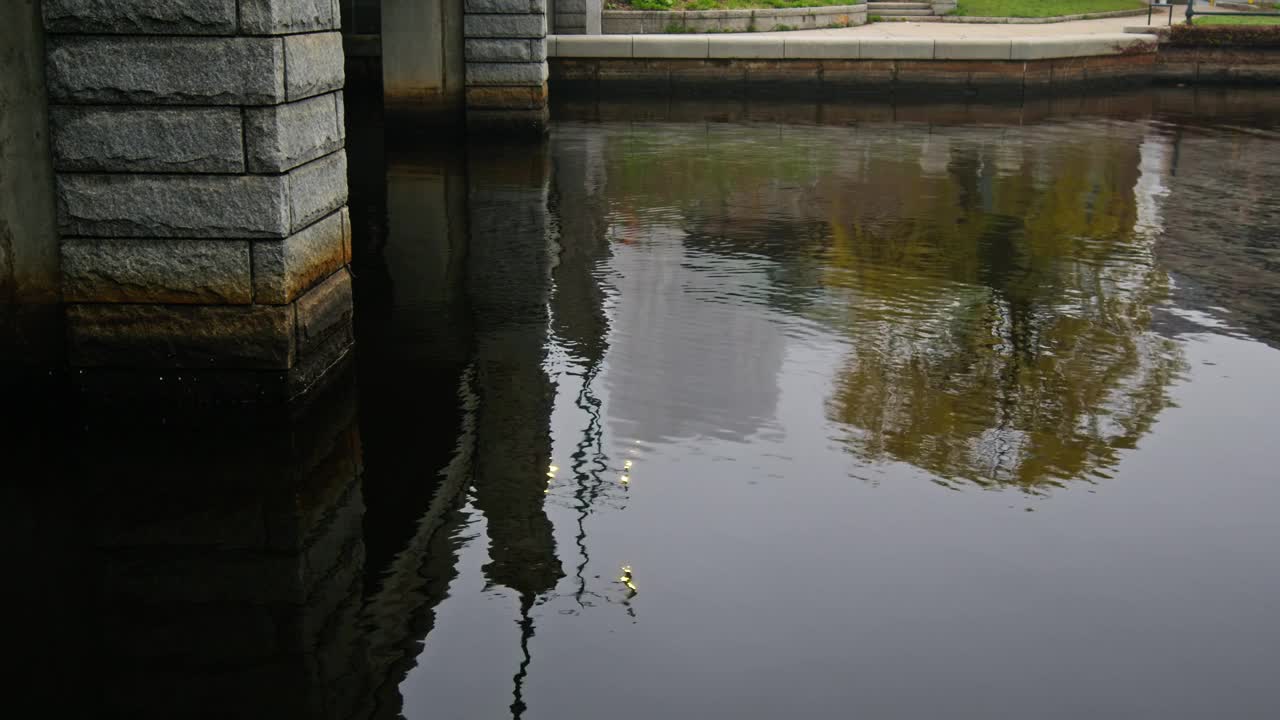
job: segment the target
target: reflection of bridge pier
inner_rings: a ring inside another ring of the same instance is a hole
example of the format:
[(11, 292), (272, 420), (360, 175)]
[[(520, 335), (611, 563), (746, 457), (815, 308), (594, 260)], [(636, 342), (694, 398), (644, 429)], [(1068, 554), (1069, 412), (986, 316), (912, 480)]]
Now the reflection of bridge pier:
[(586, 569), (590, 562), (586, 528), (587, 517), (609, 489), (608, 458), (604, 445), (604, 420), (597, 379), (607, 354), (610, 326), (601, 274), (612, 253), (608, 229), (607, 177), (604, 157), (605, 139), (598, 135), (567, 135), (560, 133), (550, 140), (554, 158), (551, 206), (558, 228), (559, 260), (554, 272), (555, 286), (551, 301), (552, 329), (557, 343), (575, 367), (567, 373), (562, 393), (573, 395), (583, 424), (562, 477), (573, 484), (573, 507), (576, 517), (575, 543), (578, 556), (574, 568), (575, 595), (581, 606), (587, 593)]
[[(25, 605), (33, 615), (33, 664), (49, 676), (36, 678), (35, 690), (66, 681), (90, 716), (224, 718), (250, 714), (281, 718), (348, 718), (366, 714), (368, 678), (364, 645), (354, 622), (360, 607), (364, 560), (359, 433), (355, 425), (354, 387), (348, 374), (304, 407), (218, 411), (155, 408), (87, 407), (76, 419), (53, 426), (65, 434), (66, 472), (49, 473), (49, 454), (32, 457), (29, 471), (11, 485), (10, 513), (32, 516), (31, 537), (14, 546), (28, 548), (51, 587), (22, 585), (17, 591), (45, 593), (42, 601)], [(66, 644), (45, 635), (52, 627), (68, 627)]]
[(551, 273), (554, 252), (548, 228), (547, 201), (548, 160), (544, 146), (524, 145), (514, 149), (488, 146), (468, 148), (470, 235), (467, 286), (476, 332), (475, 381), (479, 403), (474, 481), (475, 503), (487, 518), (491, 561), (484, 569), (489, 582), (511, 588), (525, 598), (551, 591), (562, 574), (544, 504), (551, 458), (550, 413), (555, 392), (543, 366), (546, 350)]
[[(352, 215), (359, 232), (354, 252), (360, 271), (357, 331), (362, 350), (358, 359), (366, 505), (367, 595), (359, 623), (368, 645), (376, 718), (398, 718), (404, 708), (398, 688), (416, 661), (422, 640), (434, 626), (434, 613), (456, 573), (457, 547), (452, 536), (459, 519), (458, 507), (470, 478), (475, 406), (471, 380), (472, 340), (464, 286), (468, 245), (465, 164), (462, 154), (395, 144), (388, 166), (382, 147), (370, 147), (353, 166)], [(353, 133), (353, 144), (365, 140), (384, 141), (380, 133)], [(378, 126), (377, 118), (358, 117), (355, 127)]]
[[(404, 710), (400, 687), (416, 663), (455, 575), (460, 541), (455, 535), (468, 519), (461, 507), (469, 491), (486, 520), (492, 561), (484, 570), (487, 582), (514, 590), (527, 614), (512, 641), (527, 648), (533, 629), (528, 613), (537, 598), (553, 588), (562, 574), (544, 505), (551, 446), (549, 426), (553, 388), (544, 368), (554, 247), (549, 238), (547, 206), (547, 157), (538, 145), (452, 154), (398, 146), (386, 171), (385, 202), (378, 187), (383, 167), (371, 167), (352, 198), (358, 226), (377, 229), (384, 211), (389, 219), (385, 232), (374, 232), (354, 249), (362, 270), (360, 314), (362, 426), (365, 430), (365, 484), (368, 507), (367, 538), (373, 573), (367, 579), (368, 595), (360, 622), (368, 642), (377, 717), (396, 717)], [(364, 203), (363, 188), (375, 190)]]

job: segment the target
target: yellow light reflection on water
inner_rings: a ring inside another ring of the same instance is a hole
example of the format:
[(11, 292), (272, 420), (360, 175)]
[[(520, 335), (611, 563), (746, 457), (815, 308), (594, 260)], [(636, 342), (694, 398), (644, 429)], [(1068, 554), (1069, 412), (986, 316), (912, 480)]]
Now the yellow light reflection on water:
[(623, 574), (619, 577), (619, 582), (620, 582), (633, 592), (637, 592), (637, 588), (633, 581), (632, 567), (628, 565), (624, 565), (621, 569)]

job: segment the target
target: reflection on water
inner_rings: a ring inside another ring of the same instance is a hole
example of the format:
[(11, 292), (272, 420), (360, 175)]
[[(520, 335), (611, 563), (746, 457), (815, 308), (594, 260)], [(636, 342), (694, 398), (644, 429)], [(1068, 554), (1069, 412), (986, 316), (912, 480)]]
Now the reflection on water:
[[(662, 319), (679, 326), (654, 351), (618, 347), (624, 380), (649, 384), (637, 399), (617, 390), (619, 404), (632, 409), (647, 396), (679, 418), (653, 418), (665, 428), (712, 411), (713, 435), (753, 418), (772, 417), (788, 319), (741, 311), (741, 304), (756, 302), (818, 323), (848, 347), (828, 406), (849, 449), (867, 462), (895, 458), (947, 478), (1035, 485), (1088, 475), (1114, 464), (1119, 449), (1132, 447), (1166, 403), (1165, 390), (1181, 363), (1171, 341), (1149, 334), (1151, 309), (1167, 297), (1167, 274), (1152, 264), (1153, 235), (1136, 226), (1136, 194), (1144, 126), (1065, 127), (952, 132), (894, 126), (851, 132), (797, 129), (761, 131), (710, 127), (689, 136), (660, 126), (615, 132), (617, 225), (623, 237), (640, 238), (672, 271), (635, 273), (619, 262), (620, 295), (640, 300), (620, 303), (619, 322), (646, 339)], [(638, 273), (649, 285), (633, 288)], [(710, 398), (734, 398), (731, 407)]]
[(30, 387), (25, 418), (7, 431), (20, 472), (4, 484), (14, 547), (34, 548), (21, 564), (23, 601), (41, 619), (24, 632), (38, 693), (72, 692), (99, 716), (379, 718), (1169, 717), (1268, 717), (1280, 655), (1276, 460), (1271, 414), (1280, 398), (1280, 302), (1277, 114), (1199, 114), (1183, 94), (1113, 101), (1108, 114), (963, 123), (873, 122), (898, 111), (863, 107), (858, 123), (559, 122), (543, 146), (385, 147), (374, 116), (351, 102), (352, 209), (357, 231), (357, 366), (320, 397), (277, 414), (122, 411)]

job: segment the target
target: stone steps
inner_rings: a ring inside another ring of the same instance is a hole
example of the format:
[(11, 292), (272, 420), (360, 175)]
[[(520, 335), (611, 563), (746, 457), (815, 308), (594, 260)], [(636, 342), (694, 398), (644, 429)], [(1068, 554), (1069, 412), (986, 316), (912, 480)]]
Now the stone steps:
[(883, 20), (889, 21), (900, 20), (908, 20), (912, 21), (933, 16), (932, 4), (928, 2), (868, 2), (868, 16), (876, 16)]

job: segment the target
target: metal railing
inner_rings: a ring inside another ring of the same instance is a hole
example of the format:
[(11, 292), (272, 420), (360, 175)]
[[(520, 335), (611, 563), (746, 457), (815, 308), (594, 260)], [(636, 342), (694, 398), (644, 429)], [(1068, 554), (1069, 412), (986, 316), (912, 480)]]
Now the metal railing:
[[(1280, 17), (1280, 11), (1274, 12), (1233, 12), (1211, 11), (1198, 11), (1194, 9), (1196, 4), (1195, 0), (1188, 0), (1186, 15), (1186, 21), (1188, 25), (1193, 25), (1193, 16), (1232, 16), (1255, 17)], [(1274, 0), (1261, 0), (1265, 3), (1274, 3)]]
[(1168, 23), (1171, 27), (1173, 14), (1173, 5), (1172, 0), (1150, 0), (1148, 4), (1148, 25), (1151, 25), (1153, 10), (1158, 7), (1161, 8), (1168, 8)]

